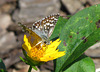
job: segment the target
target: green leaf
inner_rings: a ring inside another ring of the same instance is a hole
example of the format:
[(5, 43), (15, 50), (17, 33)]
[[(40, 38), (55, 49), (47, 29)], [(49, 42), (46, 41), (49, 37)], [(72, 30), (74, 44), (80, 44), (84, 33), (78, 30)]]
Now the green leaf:
[(0, 59), (0, 70), (3, 72), (7, 71), (6, 70), (6, 68), (1, 58)]
[(37, 71), (38, 69), (37, 70), (36, 66), (32, 66), (33, 69)]
[(0, 72), (6, 72), (2, 69), (0, 69)]
[(33, 69), (37, 70), (38, 69), (34, 66), (33, 66), (34, 65), (30, 63), (21, 57), (20, 58), (21, 60), (27, 64), (32, 66)]
[(51, 36), (50, 35), (50, 39), (53, 39), (59, 37), (62, 29), (67, 21), (69, 20), (62, 17), (59, 17), (59, 18), (53, 32)]
[(28, 64), (28, 62), (20, 56), (20, 59), (27, 64)]
[(81, 56), (73, 63), (67, 68), (69, 69), (64, 68), (66, 69), (62, 72), (95, 72), (95, 65), (90, 57), (88, 57), (84, 55)]
[(55, 70), (55, 72), (57, 72), (64, 71), (62, 70), (76, 59), (83, 54), (84, 51), (97, 42), (100, 41), (100, 4), (98, 4), (82, 10), (83, 11), (80, 11), (73, 16), (68, 20), (64, 26), (61, 31), (60, 38), (62, 42), (61, 43), (58, 48), (61, 51), (66, 51), (66, 55), (62, 57), (57, 59), (55, 65), (56, 65)]

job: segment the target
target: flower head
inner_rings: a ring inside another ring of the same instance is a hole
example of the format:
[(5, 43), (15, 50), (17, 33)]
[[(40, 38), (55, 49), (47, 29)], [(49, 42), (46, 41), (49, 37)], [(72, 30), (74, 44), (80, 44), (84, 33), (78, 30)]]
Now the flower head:
[(43, 43), (39, 43), (37, 46), (36, 43), (39, 42), (34, 40), (32, 44), (31, 40), (31, 36), (27, 37), (26, 36), (25, 34), (24, 36), (24, 44), (22, 46), (27, 53), (28, 56), (33, 60), (39, 62), (46, 62), (52, 60), (53, 60), (62, 56), (65, 55), (65, 51), (62, 51), (58, 52), (59, 50), (57, 48), (60, 43), (61, 43), (60, 39), (55, 40), (54, 42), (50, 41), (50, 45), (46, 45), (45, 43), (41, 44)]

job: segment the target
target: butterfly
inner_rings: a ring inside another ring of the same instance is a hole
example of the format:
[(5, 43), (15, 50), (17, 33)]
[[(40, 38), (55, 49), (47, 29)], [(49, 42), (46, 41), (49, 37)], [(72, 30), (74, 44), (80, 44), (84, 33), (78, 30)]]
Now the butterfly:
[(53, 31), (59, 17), (59, 13), (57, 14), (53, 14), (41, 19), (42, 20), (39, 20), (34, 23), (33, 24), (31, 28), (29, 28), (25, 25), (21, 24), (19, 21), (18, 25), (19, 23), (19, 26), (21, 26), (23, 31), (26, 32), (27, 32), (33, 36), (38, 42), (37, 44), (42, 43), (44, 43), (48, 45), (49, 43), (50, 45), (50, 41), (49, 38), (51, 35)]

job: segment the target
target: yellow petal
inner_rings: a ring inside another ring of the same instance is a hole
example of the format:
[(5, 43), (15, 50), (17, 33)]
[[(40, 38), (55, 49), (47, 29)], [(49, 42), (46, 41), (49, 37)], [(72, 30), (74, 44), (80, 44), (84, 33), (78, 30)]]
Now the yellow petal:
[[(59, 49), (57, 49), (58, 45), (61, 43), (60, 39), (55, 40), (54, 42), (50, 41), (51, 44), (50, 45), (42, 44), (41, 43), (37, 45), (34, 45), (38, 43), (38, 41), (34, 40), (33, 43), (31, 42), (31, 36), (28, 37), (27, 39), (26, 35), (24, 35), (24, 43), (22, 46), (26, 50), (27, 54), (30, 58), (33, 59), (34, 61), (47, 62), (47, 61), (53, 60), (60, 57), (65, 55), (65, 51), (59, 51)], [(36, 42), (37, 42), (37, 43)]]
[(31, 48), (31, 46), (29, 42), (27, 37), (26, 36), (25, 34), (24, 37), (24, 44), (22, 46), (24, 49), (29, 51)]

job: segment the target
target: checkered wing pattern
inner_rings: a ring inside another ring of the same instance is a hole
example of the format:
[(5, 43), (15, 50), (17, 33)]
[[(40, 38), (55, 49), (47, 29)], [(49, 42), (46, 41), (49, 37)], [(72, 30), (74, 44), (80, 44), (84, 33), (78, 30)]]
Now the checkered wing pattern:
[(29, 28), (24, 25), (20, 23), (17, 23), (23, 28), (21, 29), (25, 32), (27, 32), (33, 35), (33, 37), (39, 41), (45, 42), (45, 43), (49, 44), (50, 43), (49, 38), (51, 35), (55, 26), (57, 21), (59, 17), (59, 14), (54, 14), (49, 16), (48, 16), (40, 20), (39, 20), (33, 24), (32, 28)]
[(40, 32), (44, 32), (45, 35), (49, 37), (50, 37), (52, 33), (57, 21), (59, 17), (59, 14), (54, 14), (50, 15), (34, 23), (32, 28), (34, 32), (34, 30), (39, 30)]

